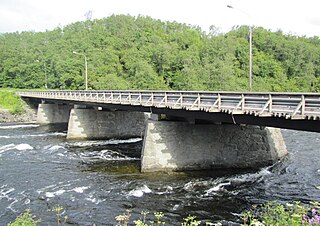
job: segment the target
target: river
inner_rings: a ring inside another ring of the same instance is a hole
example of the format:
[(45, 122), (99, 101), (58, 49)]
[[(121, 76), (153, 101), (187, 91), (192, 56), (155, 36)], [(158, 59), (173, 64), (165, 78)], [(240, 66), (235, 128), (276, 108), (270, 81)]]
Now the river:
[(272, 200), (290, 201), (297, 200), (307, 203), (312, 200), (320, 201), (320, 134), (315, 133), (287, 130), (282, 131), (289, 153), (288, 157), (272, 166), (253, 171), (233, 170), (221, 170), (197, 172), (142, 174), (139, 170), (142, 141), (138, 138), (126, 140), (72, 141), (66, 140), (66, 132), (60, 126), (39, 126), (35, 124), (0, 124), (0, 224), (4, 226), (29, 207), (33, 214), (42, 219), (41, 225), (57, 225), (56, 213), (51, 210), (58, 205), (64, 208), (62, 215), (68, 217), (65, 225), (116, 225), (115, 216), (122, 214), (128, 209), (132, 210), (132, 219), (139, 219), (141, 211), (165, 213), (164, 221), (169, 225), (177, 225), (189, 214), (197, 216), (199, 220), (239, 222), (239, 214), (248, 209), (251, 205)]

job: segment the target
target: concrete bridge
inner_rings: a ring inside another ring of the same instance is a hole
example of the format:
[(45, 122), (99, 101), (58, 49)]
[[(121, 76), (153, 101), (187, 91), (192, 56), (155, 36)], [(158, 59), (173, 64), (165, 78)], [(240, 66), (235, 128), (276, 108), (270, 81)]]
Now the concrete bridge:
[(18, 92), (18, 94), (29, 102), (38, 103), (38, 124), (63, 123), (68, 123), (67, 139), (94, 139), (115, 138), (144, 137), (141, 170), (145, 172), (154, 171), (208, 169), (221, 167), (232, 168), (247, 168), (258, 167), (272, 163), (288, 154), (279, 128), (284, 128), (320, 132), (320, 94), (308, 93), (251, 93), (229, 92), (195, 92), (173, 91), (33, 91), (31, 92)]

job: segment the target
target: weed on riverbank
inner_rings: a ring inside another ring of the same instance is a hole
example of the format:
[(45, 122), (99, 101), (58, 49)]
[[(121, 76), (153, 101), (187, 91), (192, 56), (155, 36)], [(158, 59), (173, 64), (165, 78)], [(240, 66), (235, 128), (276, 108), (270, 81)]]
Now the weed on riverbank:
[[(320, 226), (320, 202), (311, 202), (310, 205), (304, 205), (298, 202), (282, 204), (276, 200), (262, 205), (255, 206), (249, 211), (242, 214), (243, 223), (240, 225), (249, 226), (282, 226), (286, 225), (295, 226), (305, 225), (316, 226)], [(114, 217), (117, 222), (115, 226), (126, 226), (130, 225), (141, 226), (158, 226), (169, 225), (163, 220), (164, 214), (161, 212), (157, 212), (150, 216), (148, 212), (142, 212), (140, 219), (133, 220), (134, 224), (130, 224), (131, 211), (129, 209), (125, 214)], [(36, 220), (35, 216), (31, 214), (29, 208), (24, 213), (17, 217), (15, 221), (7, 225), (10, 226), (18, 226), (22, 225), (27, 226), (36, 226), (41, 220)], [(220, 226), (225, 224), (219, 222), (215, 223), (207, 222), (202, 222), (201, 220), (197, 220), (195, 216), (189, 216), (183, 219), (182, 223), (178, 225), (187, 226), (210, 225)], [(57, 225), (61, 226), (66, 223), (67, 217), (62, 218), (62, 213), (63, 207), (59, 206), (52, 210), (57, 213)]]

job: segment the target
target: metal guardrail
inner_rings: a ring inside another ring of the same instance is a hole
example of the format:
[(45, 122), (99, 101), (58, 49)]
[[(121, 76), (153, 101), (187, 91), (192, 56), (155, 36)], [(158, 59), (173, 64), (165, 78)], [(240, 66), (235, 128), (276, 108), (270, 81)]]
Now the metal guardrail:
[(23, 97), (39, 98), (44, 99), (61, 100), (74, 101), (88, 103), (99, 103), (121, 105), (128, 105), (148, 107), (178, 109), (182, 109), (190, 111), (221, 112), (231, 114), (244, 114), (253, 115), (259, 117), (283, 117), (294, 120), (301, 119), (316, 120), (320, 120), (320, 94), (316, 93), (269, 93), (213, 92), (174, 91), (29, 91), (27, 92), (17, 92), (17, 94)]

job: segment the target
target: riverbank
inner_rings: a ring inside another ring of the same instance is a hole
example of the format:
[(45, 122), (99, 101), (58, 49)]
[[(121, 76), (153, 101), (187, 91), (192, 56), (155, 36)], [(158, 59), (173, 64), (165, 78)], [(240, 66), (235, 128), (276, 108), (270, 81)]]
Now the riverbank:
[(36, 110), (35, 110), (31, 108), (18, 96), (13, 92), (9, 90), (0, 90), (0, 123), (13, 122), (35, 122), (36, 120)]
[(4, 123), (19, 122), (35, 122), (36, 120), (36, 111), (25, 104), (27, 106), (23, 106), (24, 112), (15, 114), (10, 112), (10, 110), (2, 108), (0, 108), (0, 123)]

